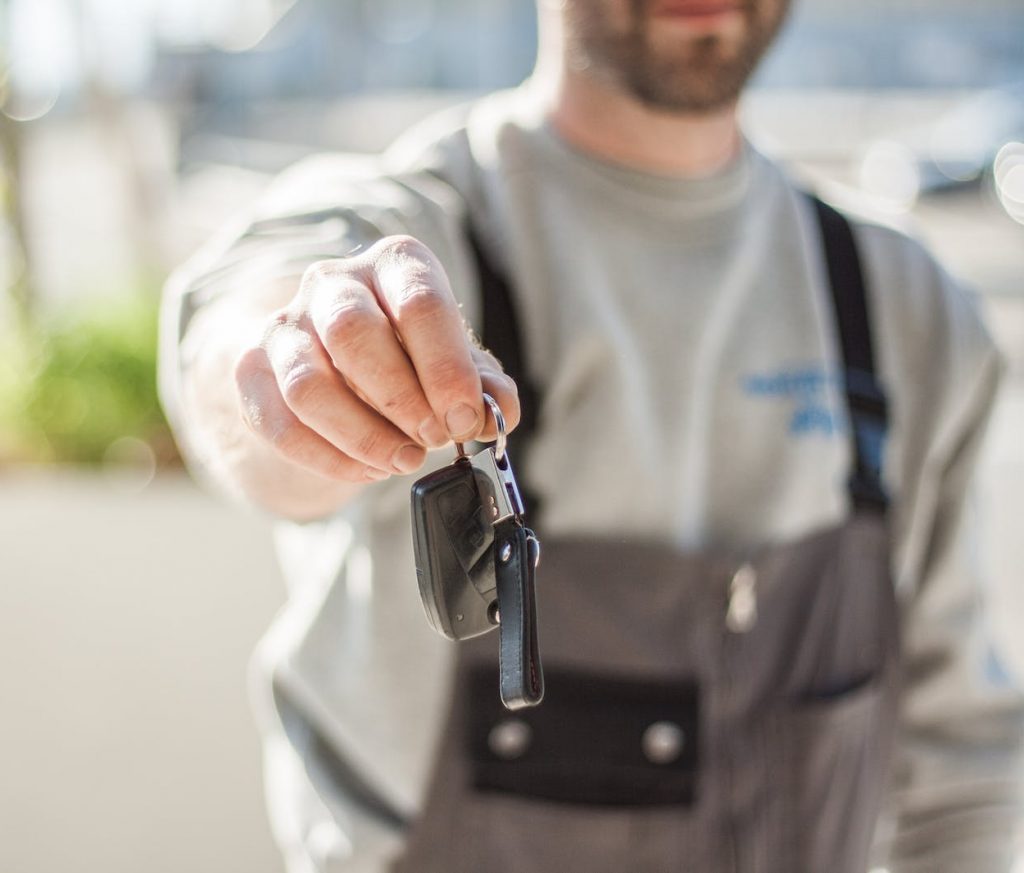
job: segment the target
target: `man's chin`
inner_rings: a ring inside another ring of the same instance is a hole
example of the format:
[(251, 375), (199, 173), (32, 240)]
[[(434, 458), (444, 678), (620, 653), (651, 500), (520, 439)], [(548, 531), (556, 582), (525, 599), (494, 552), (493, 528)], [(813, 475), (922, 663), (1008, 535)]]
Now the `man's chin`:
[(655, 115), (671, 117), (698, 119), (704, 117), (711, 117), (735, 108), (739, 96), (731, 94), (721, 94), (716, 92), (700, 93), (690, 92), (684, 95), (676, 93), (654, 92), (632, 89), (632, 96)]
[(702, 90), (717, 78), (734, 79), (733, 68), (742, 64), (741, 57), (743, 52), (745, 31), (741, 27), (735, 34), (731, 28), (726, 32), (695, 32), (683, 27), (668, 26), (663, 28), (656, 27), (646, 33), (645, 59), (636, 58), (636, 66), (647, 66), (655, 76), (659, 70), (664, 77), (678, 84), (679, 88), (687, 91), (689, 82), (695, 82), (696, 90)]
[(676, 114), (711, 114), (722, 110), (736, 103), (747, 77), (745, 73), (737, 69), (738, 61), (734, 58), (730, 60), (706, 54), (702, 57), (691, 59), (682, 66), (678, 60), (653, 68), (648, 67), (641, 72), (635, 68), (624, 84), (633, 95), (649, 108)]

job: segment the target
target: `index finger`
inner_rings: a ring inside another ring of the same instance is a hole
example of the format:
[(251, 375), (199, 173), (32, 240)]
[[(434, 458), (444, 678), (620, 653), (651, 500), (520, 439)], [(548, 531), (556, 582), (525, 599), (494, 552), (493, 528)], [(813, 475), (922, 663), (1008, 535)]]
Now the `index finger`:
[(383, 239), (365, 254), (372, 266), (374, 291), (408, 354), (430, 406), (453, 440), (468, 441), (478, 435), (484, 423), (481, 379), (472, 357), (470, 344), (463, 319), (443, 267), (430, 250), (412, 237), (396, 236)]

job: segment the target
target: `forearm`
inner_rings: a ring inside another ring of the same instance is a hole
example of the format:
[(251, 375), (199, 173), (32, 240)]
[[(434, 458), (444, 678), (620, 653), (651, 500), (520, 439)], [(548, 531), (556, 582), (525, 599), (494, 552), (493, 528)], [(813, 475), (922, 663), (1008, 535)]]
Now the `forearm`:
[(181, 409), (179, 428), (202, 472), (220, 488), (274, 514), (296, 520), (309, 520), (333, 513), (363, 490), (365, 484), (329, 479), (303, 467), (283, 456), (272, 444), (252, 431), (243, 416), (235, 375), (236, 364), (244, 349), (252, 345), (253, 337), (259, 335), (271, 313), (285, 305), (294, 294), (299, 279), (281, 280), (256, 293), (229, 293), (204, 307), (192, 320), (181, 344), (181, 367), (179, 401)]

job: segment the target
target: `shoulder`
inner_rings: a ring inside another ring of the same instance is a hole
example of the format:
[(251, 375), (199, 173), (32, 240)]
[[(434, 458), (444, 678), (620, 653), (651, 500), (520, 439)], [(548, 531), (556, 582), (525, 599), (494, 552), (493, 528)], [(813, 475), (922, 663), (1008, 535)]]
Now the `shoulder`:
[(500, 150), (502, 144), (541, 123), (541, 105), (533, 91), (525, 85), (517, 88), (494, 92), (450, 107), (428, 117), (403, 133), (385, 152), (384, 161), (395, 172), (426, 171), (448, 173), (462, 166), (487, 164), (495, 150)]
[(921, 369), (969, 369), (995, 353), (995, 346), (984, 322), (982, 297), (964, 282), (951, 274), (941, 263), (941, 252), (933, 252), (923, 241), (912, 217), (881, 212), (865, 202), (838, 191), (825, 191), (823, 199), (840, 212), (851, 225), (862, 265), (871, 314), (873, 332), (878, 336), (882, 361), (897, 350), (907, 364), (916, 364)]
[(967, 434), (983, 426), (992, 405), (1002, 369), (1002, 359), (984, 321), (982, 298), (943, 268), (938, 257), (906, 229), (859, 211), (846, 210), (858, 243), (868, 291), (878, 367), (891, 403), (895, 438), (902, 444), (901, 469), (908, 475), (916, 465), (952, 456)]
[(854, 214), (851, 219), (861, 252), (872, 304), (874, 326), (884, 344), (881, 354), (893, 364), (897, 358), (922, 383), (943, 381), (963, 386), (964, 380), (975, 378), (978, 370), (991, 367), (998, 357), (994, 343), (984, 321), (982, 300), (976, 292), (947, 271), (936, 256), (918, 239), (904, 229)]
[[(883, 375), (897, 382), (915, 381), (921, 389), (938, 390), (941, 383), (962, 382), (980, 369), (997, 366), (998, 352), (983, 319), (983, 298), (963, 281), (953, 276), (941, 263), (941, 252), (933, 252), (922, 242), (912, 218), (877, 211), (870, 205), (845, 193), (843, 189), (827, 189), (819, 193), (828, 204), (839, 211), (851, 225), (863, 269), (878, 363)], [(805, 220), (815, 225), (810, 205), (806, 200)], [(790, 189), (802, 189), (783, 173)]]
[(913, 334), (929, 334), (934, 340), (946, 336), (958, 348), (966, 350), (992, 346), (981, 315), (981, 299), (975, 291), (953, 276), (942, 266), (940, 259), (917, 238), (900, 228), (854, 216), (852, 220), (855, 233), (861, 247), (875, 305), (890, 316), (899, 320), (902, 327)]
[(381, 156), (334, 152), (312, 155), (284, 170), (269, 182), (262, 195), (228, 227), (177, 270), (168, 288), (179, 297), (188, 296), (196, 304), (238, 284), (240, 274), (254, 269), (288, 276), (299, 275), (311, 261), (346, 256), (387, 235), (408, 234), (424, 242), (442, 261), (456, 294), (467, 303), (467, 317), (474, 317), (475, 276), (465, 239), (467, 200), (474, 175), (468, 129), (479, 108), (494, 106), (496, 96), (446, 108), (412, 127)]
[(415, 188), (424, 183), (443, 184), (457, 194), (476, 227), (485, 237), (495, 209), (495, 192), (502, 180), (515, 173), (517, 168), (529, 163), (529, 142), (531, 134), (538, 124), (539, 104), (528, 87), (495, 92), (435, 114), (406, 131), (382, 156), (382, 162), (392, 176)]
[(380, 231), (386, 234), (393, 222), (442, 211), (459, 211), (457, 192), (426, 170), (397, 172), (388, 167), (380, 157), (326, 152), (309, 157), (286, 169), (273, 180), (256, 206), (254, 221), (285, 222), (295, 225), (344, 215), (360, 217), (373, 225), (381, 224)]
[(432, 236), (436, 229), (462, 228), (467, 213), (482, 213), (494, 145), (518, 128), (523, 102), (517, 90), (494, 93), (471, 101), (455, 104), (431, 115), (406, 130), (383, 154), (372, 156), (333, 153), (312, 156), (287, 169), (274, 180), (256, 209), (256, 221), (301, 223), (340, 216), (368, 221), (367, 234), (407, 233)]
[(475, 162), (471, 130), (480, 127), (481, 120), (506, 111), (512, 92), (499, 92), (481, 98), (455, 103), (429, 115), (406, 130), (381, 154), (324, 153), (309, 157), (288, 168), (274, 179), (260, 205), (262, 214), (275, 215), (314, 211), (329, 205), (364, 205), (403, 209), (429, 208), (432, 202), (451, 211), (468, 192)]

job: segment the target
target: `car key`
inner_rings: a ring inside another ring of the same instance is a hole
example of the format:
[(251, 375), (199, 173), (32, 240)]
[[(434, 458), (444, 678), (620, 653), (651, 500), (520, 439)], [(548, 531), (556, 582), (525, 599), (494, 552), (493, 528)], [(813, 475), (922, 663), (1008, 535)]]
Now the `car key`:
[(501, 699), (509, 709), (538, 704), (544, 694), (536, 627), (535, 570), (539, 557), (539, 543), (534, 533), (524, 526), (522, 501), (507, 453), (504, 420), (497, 403), (487, 394), (483, 395), (497, 422), (498, 443), (469, 458), (459, 443), (455, 462), (424, 477), (413, 484), (411, 497), (415, 562), (421, 599), (431, 627), (449, 639), (465, 640), (499, 627), (499, 666)]

